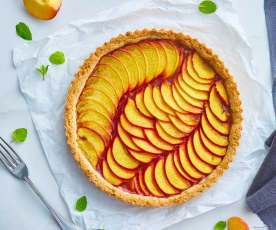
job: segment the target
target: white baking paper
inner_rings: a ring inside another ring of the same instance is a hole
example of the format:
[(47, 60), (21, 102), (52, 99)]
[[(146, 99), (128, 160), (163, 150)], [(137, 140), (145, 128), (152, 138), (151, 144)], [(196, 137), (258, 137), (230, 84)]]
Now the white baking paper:
[[(230, 2), (226, 0), (217, 0), (218, 9), (214, 14), (206, 15), (198, 11), (198, 0), (156, 0), (148, 1), (140, 0), (130, 2), (113, 9), (108, 10), (95, 15), (89, 19), (73, 22), (56, 33), (41, 40), (27, 43), (23, 47), (14, 49), (14, 63), (16, 67), (21, 90), (25, 98), (44, 150), (60, 190), (62, 196), (71, 214), (73, 221), (84, 229), (103, 228), (110, 230), (120, 230), (161, 229), (187, 218), (191, 218), (215, 208), (235, 202), (244, 196), (251, 181), (265, 155), (264, 146), (264, 140), (275, 127), (274, 113), (272, 105), (271, 86), (267, 84), (269, 76), (253, 74), (251, 49)], [(74, 161), (69, 148), (66, 143), (64, 124), (64, 110), (66, 94), (74, 75), (86, 57), (105, 41), (121, 33), (145, 28), (163, 28), (181, 32), (192, 36), (207, 44), (223, 60), (238, 84), (244, 109), (243, 114), (244, 118), (242, 136), (236, 157), (222, 178), (207, 191), (186, 203), (176, 206), (157, 208), (149, 208), (135, 207), (110, 197), (88, 181)], [(50, 54), (58, 50), (64, 51), (67, 61), (62, 65), (51, 65), (44, 82), (35, 68), (49, 63), (48, 58)], [(86, 211), (80, 213), (75, 210), (75, 203), (78, 198), (84, 195), (88, 197), (88, 207)]]

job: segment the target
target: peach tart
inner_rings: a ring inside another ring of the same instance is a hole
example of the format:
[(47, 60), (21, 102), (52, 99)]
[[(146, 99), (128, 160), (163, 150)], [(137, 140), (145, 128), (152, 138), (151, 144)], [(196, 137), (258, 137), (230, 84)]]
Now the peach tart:
[(71, 84), (66, 101), (65, 126), (69, 144), (76, 160), (83, 171), (95, 185), (116, 198), (135, 205), (148, 206), (158, 206), (169, 205), (186, 201), (200, 193), (217, 181), (232, 160), (237, 148), (241, 134), (242, 110), (237, 85), (222, 61), (209, 48), (189, 36), (171, 31), (146, 29), (141, 31), (129, 32), (112, 39), (99, 48), (85, 60)]

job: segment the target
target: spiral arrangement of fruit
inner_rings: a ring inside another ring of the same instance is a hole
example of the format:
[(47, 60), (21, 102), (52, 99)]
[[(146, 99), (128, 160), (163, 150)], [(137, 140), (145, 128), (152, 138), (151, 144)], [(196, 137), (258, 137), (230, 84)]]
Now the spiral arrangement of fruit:
[(127, 45), (103, 56), (96, 66), (88, 79), (77, 104), (78, 144), (94, 168), (110, 183), (128, 192), (146, 196), (166, 197), (180, 193), (197, 183), (213, 171), (222, 160), (227, 150), (230, 125), (229, 103), (223, 81), (203, 59), (194, 51), (169, 40), (148, 40)]

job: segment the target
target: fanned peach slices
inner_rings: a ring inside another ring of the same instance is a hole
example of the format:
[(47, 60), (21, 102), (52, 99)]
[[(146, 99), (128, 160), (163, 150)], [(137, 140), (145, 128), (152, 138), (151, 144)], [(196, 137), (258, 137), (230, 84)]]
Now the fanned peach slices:
[[(83, 169), (98, 186), (118, 198), (134, 204), (157, 206), (179, 202), (189, 199), (211, 185), (228, 165), (232, 158), (240, 136), (241, 122), (241, 112), (240, 103), (236, 86), (223, 63), (204, 46), (187, 36), (164, 31), (136, 31), (112, 40), (99, 49), (83, 65), (72, 84), (67, 101), (66, 126), (68, 139), (77, 160)], [(148, 38), (140, 34), (149, 33)]]

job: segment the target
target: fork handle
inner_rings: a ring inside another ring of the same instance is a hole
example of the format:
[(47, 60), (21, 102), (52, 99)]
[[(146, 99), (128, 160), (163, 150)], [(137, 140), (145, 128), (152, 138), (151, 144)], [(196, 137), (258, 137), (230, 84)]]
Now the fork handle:
[(36, 187), (33, 182), (28, 178), (30, 177), (25, 177), (24, 180), (34, 192), (40, 199), (48, 209), (56, 221), (60, 228), (60, 229), (65, 230), (77, 230), (80, 228), (77, 228), (74, 224), (67, 221), (59, 214), (54, 210), (54, 209), (43, 196), (40, 192)]

